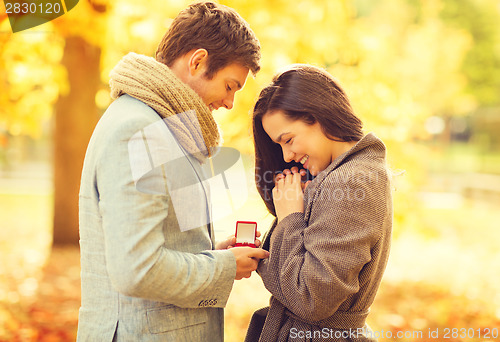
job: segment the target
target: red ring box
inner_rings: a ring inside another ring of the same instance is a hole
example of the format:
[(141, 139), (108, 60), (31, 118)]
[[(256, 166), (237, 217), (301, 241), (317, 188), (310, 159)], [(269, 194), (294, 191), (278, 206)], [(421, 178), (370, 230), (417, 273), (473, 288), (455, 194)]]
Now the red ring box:
[(236, 241), (235, 247), (246, 246), (256, 248), (255, 242), (257, 229), (257, 222), (251, 221), (236, 221), (236, 229), (235, 233)]

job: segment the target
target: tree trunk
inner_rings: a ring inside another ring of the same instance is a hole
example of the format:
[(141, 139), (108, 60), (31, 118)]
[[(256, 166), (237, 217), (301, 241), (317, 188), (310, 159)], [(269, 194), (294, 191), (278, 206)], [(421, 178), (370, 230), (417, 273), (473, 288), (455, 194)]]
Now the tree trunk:
[(74, 244), (79, 244), (78, 217), (78, 198), (83, 161), (88, 142), (99, 116), (99, 111), (95, 103), (95, 96), (100, 84), (100, 58), (101, 52), (99, 48), (90, 44), (81, 37), (67, 37), (62, 63), (67, 69), (69, 88), (69, 93), (60, 95), (56, 105), (55, 124), (55, 164), (54, 173), (55, 195), (53, 244), (57, 245)]

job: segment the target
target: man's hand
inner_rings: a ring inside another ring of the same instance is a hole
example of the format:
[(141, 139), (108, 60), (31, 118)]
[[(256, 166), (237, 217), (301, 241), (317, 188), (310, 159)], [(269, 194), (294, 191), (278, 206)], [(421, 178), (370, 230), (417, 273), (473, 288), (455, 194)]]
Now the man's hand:
[(236, 247), (228, 249), (234, 254), (236, 260), (236, 266), (237, 266), (235, 279), (239, 280), (243, 278), (249, 278), (252, 272), (256, 270), (260, 259), (264, 259), (269, 257), (269, 252), (266, 251), (260, 248), (242, 247)]
[[(226, 240), (216, 242), (215, 249), (219, 250), (226, 249), (234, 247), (236, 243), (236, 239), (235, 235), (229, 235)], [(261, 241), (257, 239), (256, 238), (254, 243), (257, 248), (261, 245)], [(260, 237), (261, 235), (260, 231), (257, 230), (256, 235), (256, 237)]]
[(236, 240), (236, 239), (234, 235), (230, 235), (232, 236), (229, 236), (224, 240), (216, 242), (215, 247), (216, 250), (222, 250), (230, 248), (235, 246)]

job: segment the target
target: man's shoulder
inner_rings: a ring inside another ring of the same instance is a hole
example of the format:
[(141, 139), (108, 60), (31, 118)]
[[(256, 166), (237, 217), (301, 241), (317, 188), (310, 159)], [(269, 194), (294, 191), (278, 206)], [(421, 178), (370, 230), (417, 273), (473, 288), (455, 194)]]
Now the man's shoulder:
[(95, 133), (101, 132), (107, 135), (112, 134), (121, 134), (132, 135), (149, 126), (161, 121), (162, 119), (157, 112), (143, 102), (128, 95), (122, 95), (111, 103), (99, 121)]
[(103, 116), (117, 116), (113, 118), (116, 120), (123, 121), (137, 119), (145, 119), (149, 118), (153, 121), (159, 120), (160, 118), (157, 112), (143, 102), (131, 96), (124, 94), (113, 101), (108, 108)]

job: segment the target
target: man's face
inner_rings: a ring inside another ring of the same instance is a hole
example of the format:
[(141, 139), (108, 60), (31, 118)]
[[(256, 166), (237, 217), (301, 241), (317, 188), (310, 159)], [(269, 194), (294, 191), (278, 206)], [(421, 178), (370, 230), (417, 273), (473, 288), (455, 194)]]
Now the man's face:
[(233, 107), (234, 98), (235, 92), (241, 89), (245, 84), (249, 71), (249, 69), (237, 63), (233, 63), (221, 69), (210, 79), (207, 78), (205, 70), (201, 72), (189, 79), (188, 84), (203, 100), (206, 105), (212, 110), (222, 107), (229, 109)]

